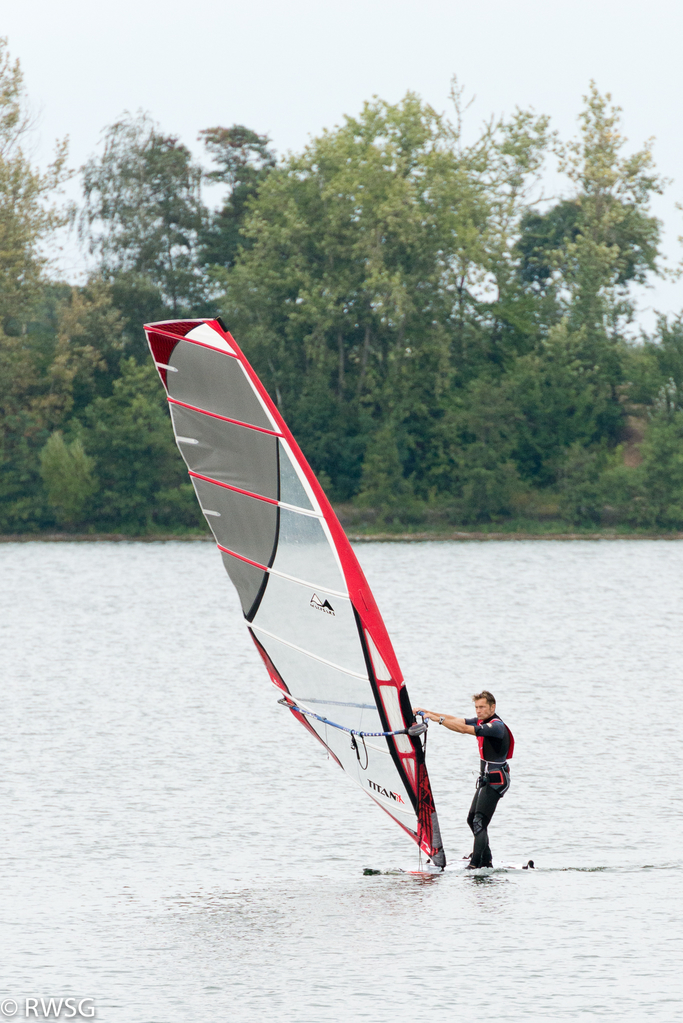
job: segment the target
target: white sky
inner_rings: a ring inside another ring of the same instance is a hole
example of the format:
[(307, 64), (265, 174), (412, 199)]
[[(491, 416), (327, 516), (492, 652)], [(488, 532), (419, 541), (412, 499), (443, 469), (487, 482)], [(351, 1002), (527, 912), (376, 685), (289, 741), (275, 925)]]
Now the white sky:
[[(634, 148), (653, 135), (659, 172), (675, 180), (654, 210), (665, 222), (665, 247), (673, 263), (679, 261), (683, 217), (674, 204), (683, 201), (683, 143), (679, 102), (683, 89), (683, 5), (673, 0), (574, 0), (561, 4), (548, 0), (345, 0), (287, 0), (164, 0), (119, 0), (107, 3), (79, 0), (0, 0), (0, 32), (8, 37), (12, 55), (21, 60), (31, 101), (41, 116), (35, 158), (45, 163), (55, 138), (70, 135), (73, 165), (79, 165), (95, 150), (101, 130), (126, 110), (146, 109), (167, 130), (200, 153), (195, 139), (200, 128), (241, 123), (270, 136), (278, 153), (303, 147), (308, 137), (354, 113), (374, 94), (393, 102), (412, 89), (439, 110), (447, 109), (450, 77), (455, 73), (477, 101), (468, 115), (475, 121), (522, 106), (549, 114), (564, 138), (573, 133), (582, 98), (591, 77), (624, 108), (624, 129)], [(683, 308), (683, 283), (661, 284), (643, 293), (641, 323), (650, 325), (654, 309), (677, 312)]]

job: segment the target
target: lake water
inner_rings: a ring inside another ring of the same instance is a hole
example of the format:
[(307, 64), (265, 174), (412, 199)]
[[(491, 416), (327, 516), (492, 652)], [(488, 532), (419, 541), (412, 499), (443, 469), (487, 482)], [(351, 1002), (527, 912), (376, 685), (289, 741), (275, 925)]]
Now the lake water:
[[(439, 711), (470, 714), (472, 692), (490, 687), (517, 740), (511, 786), (489, 829), (496, 860), (536, 860), (536, 871), (469, 874), (364, 876), (363, 869), (417, 868), (416, 848), (339, 770), (278, 702), (243, 624), (236, 596), (210, 543), (36, 543), (0, 545), (0, 637), (2, 642), (0, 1020), (8, 1018), (15, 998), (22, 1019), (26, 996), (94, 998), (98, 1020), (120, 1023), (356, 1023), (457, 1021), (666, 1020), (681, 1018), (683, 946), (683, 819), (681, 797), (679, 695), (683, 670), (683, 543), (662, 541), (363, 544), (356, 547), (396, 648), (413, 700)], [(430, 727), (428, 760), (447, 856), (455, 860), (472, 848), (465, 820), (479, 760), (473, 738)]]

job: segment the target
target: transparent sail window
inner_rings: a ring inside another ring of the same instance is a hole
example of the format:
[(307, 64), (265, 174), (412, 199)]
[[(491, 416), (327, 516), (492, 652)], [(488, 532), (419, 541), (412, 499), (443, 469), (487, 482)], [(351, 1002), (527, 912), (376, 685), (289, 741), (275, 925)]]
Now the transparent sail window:
[(282, 508), (280, 514), (280, 531), (277, 554), (273, 567), (278, 571), (310, 583), (315, 586), (346, 592), (346, 585), (330, 543), (319, 519)]
[(285, 503), (308, 510), (313, 510), (313, 506), (300, 479), (296, 468), (291, 459), (287, 449), (283, 443), (279, 440), (280, 478), (280, 500)]

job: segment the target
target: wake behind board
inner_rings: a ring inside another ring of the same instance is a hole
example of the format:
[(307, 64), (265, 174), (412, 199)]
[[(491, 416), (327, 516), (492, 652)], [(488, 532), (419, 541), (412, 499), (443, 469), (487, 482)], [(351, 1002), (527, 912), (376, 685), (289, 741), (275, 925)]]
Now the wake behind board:
[[(535, 864), (533, 860), (528, 860), (521, 863), (511, 863), (503, 861), (494, 861), (493, 867), (469, 868), (469, 863), (468, 859), (463, 859), (447, 864), (445, 870), (451, 872), (460, 871), (468, 871), (472, 873), (478, 872), (508, 870), (522, 870), (535, 869)], [(433, 868), (429, 867), (436, 873), (440, 872), (438, 868)]]
[(370, 868), (364, 868), (363, 873), (368, 876), (386, 874), (384, 875), (398, 874), (418, 876), (438, 876), (444, 873), (466, 873), (476, 875), (482, 875), (513, 870), (524, 870), (535, 869), (535, 864), (533, 860), (520, 863), (512, 863), (501, 861), (494, 861), (493, 867), (469, 868), (468, 859), (464, 858), (448, 864), (443, 868), (436, 867), (432, 864), (428, 864), (421, 869), (406, 869), (402, 868), (386, 870), (382, 870)]

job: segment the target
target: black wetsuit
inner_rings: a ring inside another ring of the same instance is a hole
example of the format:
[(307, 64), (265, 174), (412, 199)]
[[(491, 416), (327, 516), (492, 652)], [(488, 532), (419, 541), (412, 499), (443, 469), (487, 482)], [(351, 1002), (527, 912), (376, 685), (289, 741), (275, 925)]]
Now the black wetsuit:
[(487, 829), (499, 801), (510, 786), (510, 775), (507, 760), (514, 748), (514, 740), (510, 731), (496, 713), (491, 718), (483, 722), (476, 718), (465, 719), (466, 724), (473, 726), (479, 741), (480, 755), (480, 774), (477, 780), (477, 786), (467, 819), (468, 824), (474, 835), (474, 844), (470, 863), (470, 867), (485, 867), (492, 866), (492, 859)]

